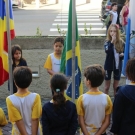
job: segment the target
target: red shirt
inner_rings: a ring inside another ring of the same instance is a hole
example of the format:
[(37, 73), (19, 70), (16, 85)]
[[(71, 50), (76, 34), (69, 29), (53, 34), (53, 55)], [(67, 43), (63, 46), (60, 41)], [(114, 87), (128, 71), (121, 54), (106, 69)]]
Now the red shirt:
[(127, 25), (128, 21), (128, 18), (129, 10), (128, 6), (125, 6), (126, 10), (123, 15), (124, 19), (124, 25)]

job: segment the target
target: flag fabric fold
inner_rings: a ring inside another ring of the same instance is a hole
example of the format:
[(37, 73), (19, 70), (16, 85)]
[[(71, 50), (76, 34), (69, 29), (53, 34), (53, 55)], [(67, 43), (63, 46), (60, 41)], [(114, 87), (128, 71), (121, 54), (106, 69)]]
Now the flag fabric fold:
[[(8, 46), (7, 31), (6, 22), (8, 18), (6, 16), (6, 0), (0, 0), (0, 85), (1, 85), (6, 81), (8, 80), (9, 76), (8, 70), (9, 72), (8, 63)], [(9, 0), (9, 12), (10, 12), (9, 16), (10, 30), (10, 34), (12, 40), (15, 37), (14, 26), (13, 16), (12, 11), (12, 7), (11, 0)]]
[[(64, 47), (61, 59), (61, 69), (60, 69), (62, 73), (64, 73), (68, 78), (68, 85), (67, 89), (65, 93), (66, 98), (70, 100), (72, 99), (72, 26), (73, 28), (72, 23), (72, 0), (70, 0), (69, 10), (68, 17), (68, 27), (65, 40), (64, 45)], [(81, 94), (83, 94), (83, 88), (81, 78), (81, 65), (80, 48), (78, 32), (77, 20), (77, 16), (75, 16), (76, 18), (76, 37), (75, 54), (75, 95), (74, 99), (75, 97), (75, 103), (76, 101)]]

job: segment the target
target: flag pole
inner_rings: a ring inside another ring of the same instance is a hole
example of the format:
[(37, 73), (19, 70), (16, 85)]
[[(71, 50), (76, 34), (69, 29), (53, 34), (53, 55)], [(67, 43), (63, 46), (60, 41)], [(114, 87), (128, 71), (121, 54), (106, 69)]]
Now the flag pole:
[(9, 14), (10, 14), (9, 11), (10, 13), (9, 6), (9, 0), (6, 0), (6, 21), (7, 31), (7, 35), (8, 43), (7, 41), (8, 45), (8, 61), (9, 65), (8, 63), (9, 67), (9, 82), (10, 94), (13, 94), (13, 81), (12, 68), (12, 64), (11, 49), (11, 39), (10, 32), (10, 28), (9, 17), (10, 19)]
[(72, 0), (72, 102), (75, 102), (75, 53), (76, 39), (76, 0)]

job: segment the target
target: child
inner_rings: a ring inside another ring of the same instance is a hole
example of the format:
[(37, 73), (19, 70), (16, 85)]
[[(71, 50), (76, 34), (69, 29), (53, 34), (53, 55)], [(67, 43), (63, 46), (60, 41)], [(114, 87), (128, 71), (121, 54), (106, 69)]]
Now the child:
[(117, 12), (117, 3), (115, 2), (113, 3), (112, 3), (111, 7), (111, 11), (109, 11), (110, 15), (110, 20), (107, 26), (107, 31), (108, 29), (111, 23), (112, 24), (116, 24), (118, 15)]
[[(20, 46), (18, 45), (13, 45), (12, 48), (12, 62), (13, 60), (12, 69), (13, 70), (16, 68), (14, 67), (23, 66), (27, 66), (27, 63), (25, 59), (23, 58), (22, 57), (22, 50)], [(17, 92), (17, 88), (14, 82), (13, 83), (13, 93), (16, 93)]]
[(47, 59), (44, 65), (44, 68), (46, 68), (48, 73), (52, 76), (53, 75), (56, 73), (59, 73), (60, 71), (61, 60), (61, 56), (64, 44), (64, 39), (61, 37), (57, 37), (54, 42), (54, 52), (48, 55)]
[(116, 89), (118, 86), (121, 74), (122, 66), (122, 61), (124, 56), (123, 51), (124, 53), (124, 46), (125, 46), (124, 42), (120, 37), (119, 29), (117, 25), (115, 24), (111, 24), (108, 30), (107, 38), (105, 43), (104, 46), (106, 55), (105, 64), (104, 62), (105, 75), (106, 73), (105, 78), (105, 92), (107, 95), (110, 87), (111, 79), (111, 75), (113, 71), (114, 81), (113, 86), (114, 92), (114, 96), (116, 92)]
[(109, 125), (110, 121), (110, 116), (112, 109), (112, 104), (111, 100), (109, 96), (101, 92), (98, 87), (101, 85), (104, 80), (105, 72), (101, 66), (97, 64), (89, 66), (85, 69), (84, 74), (85, 77), (84, 81), (86, 85), (89, 90), (88, 92), (82, 95), (78, 98), (77, 105), (77, 112), (79, 116), (79, 122), (81, 127), (82, 133), (81, 135), (106, 135), (105, 131)]
[[(0, 127), (3, 127), (4, 126), (7, 124), (8, 124), (6, 117), (3, 110), (2, 109), (1, 107), (0, 109)], [(1, 128), (0, 129), (0, 135), (2, 135), (2, 133)]]
[(118, 91), (115, 97), (113, 107), (113, 119), (112, 117), (113, 123), (112, 122), (111, 132), (115, 133), (113, 134), (122, 135), (135, 135), (135, 102), (135, 58), (131, 59), (127, 62), (126, 70), (126, 73), (127, 77), (131, 82), (130, 84), (118, 87)]
[(64, 94), (64, 90), (66, 90), (67, 86), (67, 81), (66, 77), (62, 74), (57, 74), (53, 75), (50, 81), (50, 86), (53, 92), (54, 92), (53, 97), (53, 99), (49, 102), (44, 105), (42, 109), (42, 121), (43, 135), (75, 135), (78, 125), (77, 119), (77, 115), (76, 108), (75, 104), (70, 101), (65, 99)]
[(41, 110), (42, 110), (40, 97), (39, 94), (35, 93), (31, 93), (28, 89), (29, 86), (32, 81), (32, 74), (31, 70), (27, 67), (23, 67), (16, 67), (13, 73), (14, 77), (15, 84), (17, 87), (17, 93), (14, 94), (7, 97), (6, 99), (8, 112), (9, 120), (12, 122), (13, 126), (12, 131), (12, 135), (42, 135), (42, 133), (40, 127), (39, 119), (41, 115)]

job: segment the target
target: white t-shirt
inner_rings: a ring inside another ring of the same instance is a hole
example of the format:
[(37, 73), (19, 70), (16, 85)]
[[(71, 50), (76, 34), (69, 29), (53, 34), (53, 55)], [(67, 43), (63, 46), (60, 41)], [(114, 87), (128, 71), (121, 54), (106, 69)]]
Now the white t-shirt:
[(118, 15), (116, 11), (112, 11), (111, 9), (110, 13), (113, 17), (112, 18), (112, 23), (110, 24), (116, 24)]
[(119, 69), (119, 52), (118, 54), (115, 48), (114, 49), (114, 53), (115, 61), (116, 69)]
[(61, 58), (56, 57), (55, 53), (50, 53), (52, 54), (49, 54), (46, 61), (44, 65), (44, 68), (49, 69), (55, 72), (56, 73), (60, 72)]

